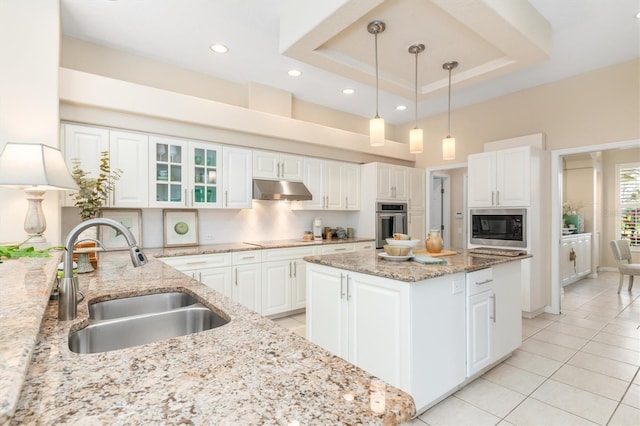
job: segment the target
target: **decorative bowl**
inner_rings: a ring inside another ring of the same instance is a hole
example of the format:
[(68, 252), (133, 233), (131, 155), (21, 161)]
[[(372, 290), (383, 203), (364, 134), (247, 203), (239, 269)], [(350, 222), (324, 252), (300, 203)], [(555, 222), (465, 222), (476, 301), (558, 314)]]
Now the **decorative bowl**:
[(398, 240), (390, 238), (386, 239), (388, 245), (395, 246), (400, 246), (412, 248), (416, 247), (420, 241), (419, 239), (405, 240)]
[(392, 256), (408, 256), (411, 251), (411, 247), (407, 246), (393, 245), (384, 245), (383, 247), (387, 255)]

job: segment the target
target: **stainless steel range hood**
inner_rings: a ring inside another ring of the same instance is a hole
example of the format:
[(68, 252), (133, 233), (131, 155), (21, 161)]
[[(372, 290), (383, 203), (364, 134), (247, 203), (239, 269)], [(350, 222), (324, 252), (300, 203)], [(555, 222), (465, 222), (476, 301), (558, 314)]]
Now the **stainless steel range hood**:
[(265, 180), (261, 179), (253, 179), (253, 199), (260, 200), (285, 200), (298, 201), (311, 200), (313, 196), (303, 183), (299, 182)]

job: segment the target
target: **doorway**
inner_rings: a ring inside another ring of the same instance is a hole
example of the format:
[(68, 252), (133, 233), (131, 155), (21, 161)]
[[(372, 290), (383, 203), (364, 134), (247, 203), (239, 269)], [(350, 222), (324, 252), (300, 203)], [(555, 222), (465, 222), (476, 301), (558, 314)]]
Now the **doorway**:
[(433, 229), (440, 230), (444, 245), (444, 247), (451, 247), (450, 222), (450, 180), (449, 175), (437, 173), (432, 173), (430, 182), (431, 188), (429, 201), (429, 225), (427, 232)]
[(427, 234), (430, 229), (440, 229), (445, 248), (458, 249), (466, 247), (466, 225), (465, 221), (466, 213), (466, 202), (467, 194), (466, 175), (467, 167), (466, 163), (443, 167), (427, 169), (427, 199), (429, 203), (426, 211)]

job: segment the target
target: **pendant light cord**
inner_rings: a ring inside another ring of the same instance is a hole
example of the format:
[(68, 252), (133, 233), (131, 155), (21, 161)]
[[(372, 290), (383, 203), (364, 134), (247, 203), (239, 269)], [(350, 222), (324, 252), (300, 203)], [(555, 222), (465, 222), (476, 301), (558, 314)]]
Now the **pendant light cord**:
[(451, 112), (451, 68), (449, 68), (449, 77), (448, 98), (448, 133), (447, 138), (448, 138), (452, 137), (450, 136), (451, 132), (450, 131), (451, 115), (450, 110)]
[(416, 50), (415, 55), (415, 82), (414, 86), (415, 102), (415, 127), (413, 128), (417, 129), (418, 127), (418, 93), (417, 95), (418, 87), (418, 56), (419, 50)]
[(378, 64), (378, 44), (377, 40), (378, 34), (377, 31), (374, 35), (375, 53), (375, 60), (376, 82), (376, 114), (375, 118), (379, 118), (378, 103), (379, 105), (379, 85)]

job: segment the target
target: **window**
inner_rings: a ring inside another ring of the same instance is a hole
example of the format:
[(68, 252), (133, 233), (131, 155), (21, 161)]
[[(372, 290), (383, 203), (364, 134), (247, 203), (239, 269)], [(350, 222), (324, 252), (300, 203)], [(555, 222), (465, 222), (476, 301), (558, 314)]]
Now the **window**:
[(618, 192), (617, 201), (618, 212), (617, 228), (620, 232), (618, 238), (625, 239), (629, 241), (632, 250), (636, 251), (640, 251), (640, 163), (634, 163), (630, 164), (620, 164), (616, 166), (617, 188)]

